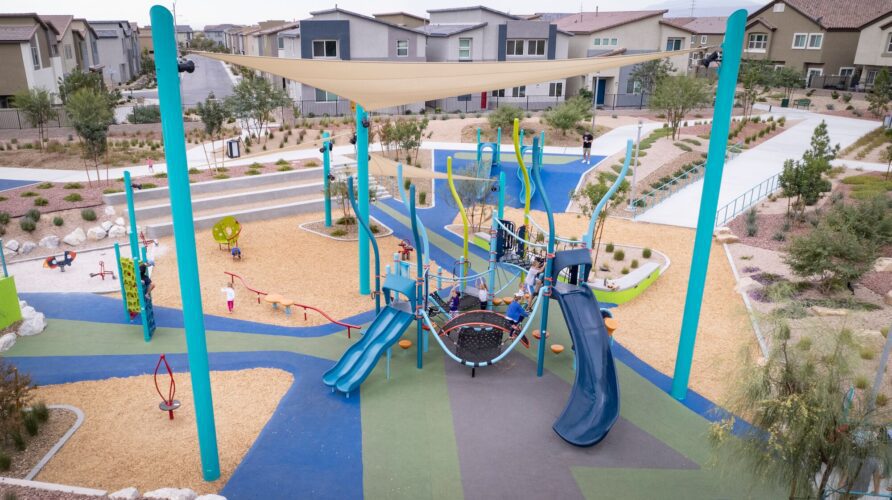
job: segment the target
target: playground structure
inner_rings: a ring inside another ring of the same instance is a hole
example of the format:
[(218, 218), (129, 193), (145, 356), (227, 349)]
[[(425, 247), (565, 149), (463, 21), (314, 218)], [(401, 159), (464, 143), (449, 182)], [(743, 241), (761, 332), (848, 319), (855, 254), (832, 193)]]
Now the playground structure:
[(106, 274), (109, 275), (112, 280), (117, 279), (113, 271), (106, 270), (104, 261), (99, 261), (99, 271), (95, 273), (89, 273), (90, 279), (99, 276), (104, 282)]
[(54, 256), (47, 257), (44, 261), (43, 268), (55, 269), (58, 268), (61, 272), (65, 273), (65, 267), (70, 267), (76, 258), (77, 254), (73, 251), (64, 251), (63, 255), (58, 257)]
[[(174, 420), (174, 411), (180, 408), (181, 404), (178, 400), (174, 399), (176, 391), (176, 385), (172, 370), (166, 358), (165, 354), (161, 354), (154, 370), (153, 379), (156, 390), (162, 401), (159, 405), (159, 409), (168, 412), (169, 420)], [(168, 391), (166, 396), (161, 390), (158, 381), (159, 370), (162, 364), (162, 362), (169, 378), (169, 384)]]
[[(232, 216), (226, 216), (218, 221), (212, 228), (212, 234), (221, 249), (225, 244), (228, 251), (232, 252), (233, 248), (238, 248), (238, 239), (242, 228), (238, 221)], [(240, 248), (237, 255), (241, 256)], [(235, 257), (235, 253), (231, 254)]]

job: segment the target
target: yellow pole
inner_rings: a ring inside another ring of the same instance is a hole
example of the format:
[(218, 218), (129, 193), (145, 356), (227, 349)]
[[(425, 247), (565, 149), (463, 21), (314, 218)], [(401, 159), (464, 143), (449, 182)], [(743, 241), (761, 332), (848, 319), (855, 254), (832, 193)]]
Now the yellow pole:
[(465, 263), (469, 262), (469, 221), (465, 209), (457, 192), (454, 183), (452, 165), (452, 158), (451, 156), (447, 158), (447, 176), (449, 188), (459, 210), (462, 218), (463, 226), (463, 254)]
[(525, 185), (524, 188), (525, 197), (524, 204), (524, 225), (528, 225), (529, 221), (531, 188), (531, 181), (528, 170), (525, 165), (522, 157), (521, 148), (519, 137), (519, 119), (514, 119), (513, 136), (513, 143), (516, 156), (519, 166), (522, 171)]

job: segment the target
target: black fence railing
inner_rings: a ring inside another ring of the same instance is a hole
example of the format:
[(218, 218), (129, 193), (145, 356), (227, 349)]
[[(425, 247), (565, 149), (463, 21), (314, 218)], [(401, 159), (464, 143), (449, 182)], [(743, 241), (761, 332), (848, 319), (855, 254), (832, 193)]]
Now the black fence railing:
[(611, 94), (605, 94), (602, 100), (599, 100), (598, 107), (600, 109), (642, 109), (648, 107), (649, 95), (642, 93), (615, 93)]
[[(28, 119), (25, 113), (16, 108), (0, 108), (0, 129), (27, 129), (36, 127)], [(58, 115), (55, 119), (48, 121), (47, 126), (53, 128), (68, 127), (69, 123), (66, 112), (64, 108), (60, 107), (56, 109)]]
[(831, 75), (812, 75), (807, 83), (809, 88), (842, 90), (849, 90), (853, 85), (853, 76)]

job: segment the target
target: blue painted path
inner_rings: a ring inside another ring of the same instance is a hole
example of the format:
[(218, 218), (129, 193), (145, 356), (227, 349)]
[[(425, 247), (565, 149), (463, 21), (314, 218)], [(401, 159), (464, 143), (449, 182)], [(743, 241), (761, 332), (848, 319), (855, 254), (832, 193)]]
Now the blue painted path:
[(38, 181), (22, 180), (0, 179), (0, 191), (10, 190), (13, 189), (33, 184), (34, 184)]

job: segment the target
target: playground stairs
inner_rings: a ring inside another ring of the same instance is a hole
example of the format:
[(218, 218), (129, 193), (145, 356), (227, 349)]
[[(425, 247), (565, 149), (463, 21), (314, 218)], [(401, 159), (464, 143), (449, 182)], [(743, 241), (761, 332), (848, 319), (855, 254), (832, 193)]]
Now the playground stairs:
[[(200, 182), (191, 184), (193, 218), (196, 230), (211, 228), (221, 217), (232, 215), (241, 222), (265, 220), (305, 213), (322, 211), (324, 206), (322, 172), (321, 167), (284, 172), (265, 173), (261, 175)], [(148, 238), (157, 238), (172, 235), (173, 229), (169, 192), (167, 187), (134, 191), (134, 202), (136, 219)], [(127, 213), (126, 196), (123, 192), (103, 195), (105, 203), (114, 206), (122, 215)], [(388, 193), (371, 178), (370, 187), (377, 190), (379, 199), (389, 197)]]

